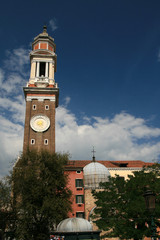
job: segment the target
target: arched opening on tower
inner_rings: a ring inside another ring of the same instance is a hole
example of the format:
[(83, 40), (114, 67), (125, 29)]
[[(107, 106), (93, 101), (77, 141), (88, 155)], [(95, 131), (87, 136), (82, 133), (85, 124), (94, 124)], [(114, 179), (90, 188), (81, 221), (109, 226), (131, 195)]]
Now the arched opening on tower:
[(46, 62), (40, 62), (40, 69), (39, 76), (45, 76)]

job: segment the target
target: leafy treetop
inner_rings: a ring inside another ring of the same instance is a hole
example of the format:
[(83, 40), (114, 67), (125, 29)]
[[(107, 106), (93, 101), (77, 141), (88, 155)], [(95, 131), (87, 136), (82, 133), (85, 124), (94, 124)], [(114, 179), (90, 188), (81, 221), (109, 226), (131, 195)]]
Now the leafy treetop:
[(68, 176), (64, 173), (64, 169), (66, 164), (68, 160), (68, 154), (63, 154), (57, 153), (51, 154), (45, 151), (40, 152), (32, 151), (28, 151), (28, 153), (22, 154), (15, 166), (12, 174), (11, 179), (13, 187), (13, 205), (16, 212), (16, 239), (22, 239), (26, 240), (31, 239), (37, 240), (44, 239), (42, 240), (48, 239), (49, 232), (54, 229), (54, 226), (59, 223), (62, 219), (66, 218), (68, 213), (71, 209), (71, 192), (67, 186), (68, 180)]
[(97, 226), (104, 231), (103, 237), (118, 237), (121, 239), (141, 239), (145, 236), (151, 236), (150, 228), (148, 227), (151, 223), (151, 218), (150, 214), (146, 209), (144, 194), (146, 187), (152, 190), (156, 195), (156, 208), (154, 214), (155, 222), (157, 227), (160, 227), (159, 217), (160, 215), (160, 165), (156, 164), (150, 168), (144, 168), (143, 170), (134, 172), (133, 175), (128, 176), (128, 179), (126, 180), (118, 175), (114, 177), (110, 177), (109, 182), (104, 183), (100, 184), (104, 191), (94, 191), (93, 194), (96, 200), (97, 207), (93, 216), (93, 218)]

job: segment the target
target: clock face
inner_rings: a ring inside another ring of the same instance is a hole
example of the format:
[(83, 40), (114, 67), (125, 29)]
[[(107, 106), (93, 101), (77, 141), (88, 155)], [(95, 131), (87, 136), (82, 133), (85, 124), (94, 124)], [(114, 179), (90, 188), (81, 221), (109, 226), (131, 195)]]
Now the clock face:
[(49, 127), (50, 125), (50, 121), (48, 117), (44, 115), (35, 115), (37, 116), (33, 116), (30, 121), (30, 125), (33, 130), (37, 132), (42, 132), (46, 131)]

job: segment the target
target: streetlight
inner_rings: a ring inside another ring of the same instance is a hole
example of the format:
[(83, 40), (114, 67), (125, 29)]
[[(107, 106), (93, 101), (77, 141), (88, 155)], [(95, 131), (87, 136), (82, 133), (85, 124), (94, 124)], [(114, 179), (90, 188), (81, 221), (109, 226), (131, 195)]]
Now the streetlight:
[(147, 210), (150, 212), (151, 218), (151, 228), (152, 236), (151, 236), (153, 240), (156, 240), (157, 239), (156, 234), (156, 226), (155, 224), (153, 215), (155, 210), (155, 194), (149, 189), (147, 189), (144, 194), (145, 195), (143, 195), (145, 199), (146, 205)]

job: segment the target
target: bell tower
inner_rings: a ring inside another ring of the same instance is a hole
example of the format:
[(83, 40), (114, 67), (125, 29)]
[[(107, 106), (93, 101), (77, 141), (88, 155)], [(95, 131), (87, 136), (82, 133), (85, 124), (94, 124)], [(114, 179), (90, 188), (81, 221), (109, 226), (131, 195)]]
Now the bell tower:
[(23, 153), (29, 148), (30, 150), (34, 149), (38, 150), (44, 149), (50, 152), (55, 152), (55, 108), (58, 107), (59, 91), (57, 84), (54, 79), (54, 74), (56, 71), (57, 55), (55, 54), (56, 46), (52, 37), (48, 35), (46, 26), (43, 27), (43, 32), (34, 38), (32, 45), (32, 50), (30, 53), (30, 60), (31, 66), (29, 83), (28, 81), (27, 86), (23, 88), (26, 102), (26, 108), (25, 123), (24, 134)]

